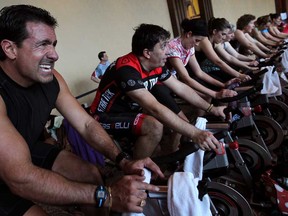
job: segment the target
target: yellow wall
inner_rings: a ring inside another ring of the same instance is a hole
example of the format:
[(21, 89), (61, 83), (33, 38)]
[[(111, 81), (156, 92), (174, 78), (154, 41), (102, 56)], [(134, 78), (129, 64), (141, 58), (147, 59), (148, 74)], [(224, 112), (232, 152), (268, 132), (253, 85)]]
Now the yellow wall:
[(265, 15), (271, 13), (275, 13), (276, 9), (275, 8), (275, 1), (273, 0), (220, 0), (211, 0), (212, 4), (214, 17), (223, 17), (227, 19), (230, 23), (236, 24), (237, 19), (241, 16), (245, 14), (252, 14), (256, 16), (257, 17)]
[[(0, 0), (0, 8), (13, 4), (31, 4), (49, 10), (53, 16), (57, 18), (59, 25), (56, 30), (58, 38), (57, 50), (60, 57), (56, 65), (56, 67), (64, 77), (68, 84), (74, 96), (79, 95), (92, 89), (96, 88), (96, 83), (90, 80), (90, 75), (95, 68), (99, 61), (97, 56), (99, 51), (106, 50), (110, 60), (112, 61), (119, 56), (131, 51), (131, 38), (134, 32), (133, 28), (142, 23), (150, 23), (157, 24), (172, 32), (172, 29), (166, 0), (71, 0)], [(90, 103), (95, 94), (91, 95), (80, 100), (81, 103), (86, 102)]]
[[(95, 88), (97, 84), (90, 80), (90, 75), (98, 63), (97, 55), (99, 51), (106, 50), (111, 62), (119, 56), (128, 52), (131, 50), (131, 38), (133, 34), (133, 28), (141, 23), (151, 23), (160, 25), (167, 29), (172, 33), (172, 29), (166, 0), (0, 0), (0, 8), (13, 4), (30, 4), (47, 9), (58, 19), (59, 26), (56, 30), (58, 37), (58, 43), (57, 48), (60, 58), (56, 64), (56, 68), (59, 70), (66, 80), (73, 94), (76, 96)], [(251, 13), (257, 16), (263, 15), (275, 11), (274, 0), (211, 0), (213, 5), (214, 17), (224, 17), (232, 22), (236, 22), (237, 18), (246, 13)], [(90, 103), (95, 94), (91, 95), (79, 100), (81, 103), (85, 102)]]

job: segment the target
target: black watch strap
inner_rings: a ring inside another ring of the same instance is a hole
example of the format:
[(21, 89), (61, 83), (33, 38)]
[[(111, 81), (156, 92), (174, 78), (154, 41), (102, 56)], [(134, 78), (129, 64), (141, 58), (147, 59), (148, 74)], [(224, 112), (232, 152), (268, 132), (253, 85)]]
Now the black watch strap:
[(130, 158), (130, 157), (127, 153), (123, 152), (120, 152), (116, 157), (115, 161), (116, 165), (119, 165), (122, 160), (125, 159), (129, 160)]

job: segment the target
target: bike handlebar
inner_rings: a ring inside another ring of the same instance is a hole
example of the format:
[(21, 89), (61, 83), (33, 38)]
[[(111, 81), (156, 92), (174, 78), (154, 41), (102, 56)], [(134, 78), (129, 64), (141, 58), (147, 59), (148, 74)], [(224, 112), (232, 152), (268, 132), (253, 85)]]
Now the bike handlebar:
[[(191, 141), (182, 141), (180, 147), (176, 152), (170, 153), (171, 154), (150, 158), (158, 165), (163, 164), (167, 164), (174, 163), (178, 161), (181, 161), (185, 159), (185, 157), (199, 150), (199, 145)], [(214, 137), (218, 140), (219, 140), (225, 137), (229, 132), (226, 130), (224, 130), (213, 134)]]
[(263, 87), (263, 86), (262, 82), (261, 84), (257, 84), (257, 85), (252, 87), (247, 90), (241, 92), (237, 95), (233, 97), (232, 97), (225, 98), (219, 99), (216, 100), (223, 103), (230, 103), (241, 99), (255, 93), (260, 91)]
[(249, 75), (251, 76), (251, 80), (249, 80), (240, 84), (239, 87), (244, 86), (250, 86), (255, 85), (255, 84), (259, 79), (259, 77), (269, 71), (267, 70), (269, 69), (265, 68), (260, 71), (254, 74)]
[(276, 58), (280, 56), (284, 51), (285, 50), (281, 50), (279, 51), (274, 55), (267, 61), (265, 62), (266, 61), (262, 62), (259, 62), (258, 66), (256, 66), (260, 68), (262, 67), (269, 66), (273, 66), (275, 63)]

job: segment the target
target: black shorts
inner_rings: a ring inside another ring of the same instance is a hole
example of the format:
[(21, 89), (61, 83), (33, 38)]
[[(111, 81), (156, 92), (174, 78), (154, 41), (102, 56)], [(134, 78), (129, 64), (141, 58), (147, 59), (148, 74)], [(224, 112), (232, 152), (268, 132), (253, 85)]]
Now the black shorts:
[(160, 83), (159, 84), (157, 83), (151, 90), (151, 92), (153, 95), (158, 101), (159, 102), (168, 108), (176, 114), (180, 114), (179, 113), (181, 110), (174, 99), (172, 95), (173, 94), (169, 88), (164, 85)]
[[(3, 216), (23, 216), (24, 213), (35, 204), (32, 201), (26, 200), (22, 198), (11, 193), (10, 189), (8, 187), (5, 183), (0, 180), (0, 215)], [(37, 166), (41, 167), (45, 169), (51, 170), (51, 169), (56, 158), (60, 152), (62, 150), (58, 148), (58, 147), (54, 145), (48, 144), (41, 142), (39, 142), (33, 146), (30, 150), (33, 164)]]
[(133, 155), (133, 151), (134, 143), (137, 138), (137, 137), (141, 135), (141, 129), (143, 122), (143, 121), (146, 116), (145, 114), (141, 113), (99, 113), (94, 115), (94, 117), (102, 126), (106, 131), (108, 134), (112, 135), (114, 140), (117, 141), (122, 150), (129, 154)]
[(114, 136), (115, 137), (130, 137), (137, 136), (141, 135), (141, 129), (143, 121), (146, 116), (145, 114), (141, 113), (97, 113), (94, 117), (102, 126), (107, 132), (109, 134)]

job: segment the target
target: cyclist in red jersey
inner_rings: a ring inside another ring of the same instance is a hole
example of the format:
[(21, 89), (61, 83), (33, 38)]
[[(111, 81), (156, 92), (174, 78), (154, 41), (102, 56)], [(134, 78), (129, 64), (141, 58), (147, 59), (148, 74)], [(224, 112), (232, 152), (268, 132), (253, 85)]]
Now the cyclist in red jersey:
[[(171, 34), (161, 27), (156, 25), (148, 24), (141, 24), (136, 29), (132, 39), (132, 52), (119, 58), (109, 66), (101, 80), (94, 100), (91, 106), (91, 112), (94, 116), (109, 133), (115, 136), (131, 136), (135, 138), (133, 149), (133, 158), (142, 158), (153, 154), (162, 137), (163, 131), (163, 125), (181, 134), (190, 138), (199, 145), (201, 149), (205, 150), (218, 148), (219, 143), (212, 133), (207, 131), (199, 130), (184, 119), (180, 117), (181, 110), (176, 104), (172, 97), (165, 97), (169, 105), (165, 106), (158, 102), (156, 98), (150, 92), (155, 84), (160, 81), (176, 94), (192, 105), (203, 110), (210, 112), (215, 115), (224, 117), (223, 110), (225, 106), (216, 107), (208, 103), (204, 100), (193, 90), (188, 86), (174, 78), (164, 66), (167, 58), (167, 50), (166, 46)], [(170, 148), (166, 145), (165, 148)]]

